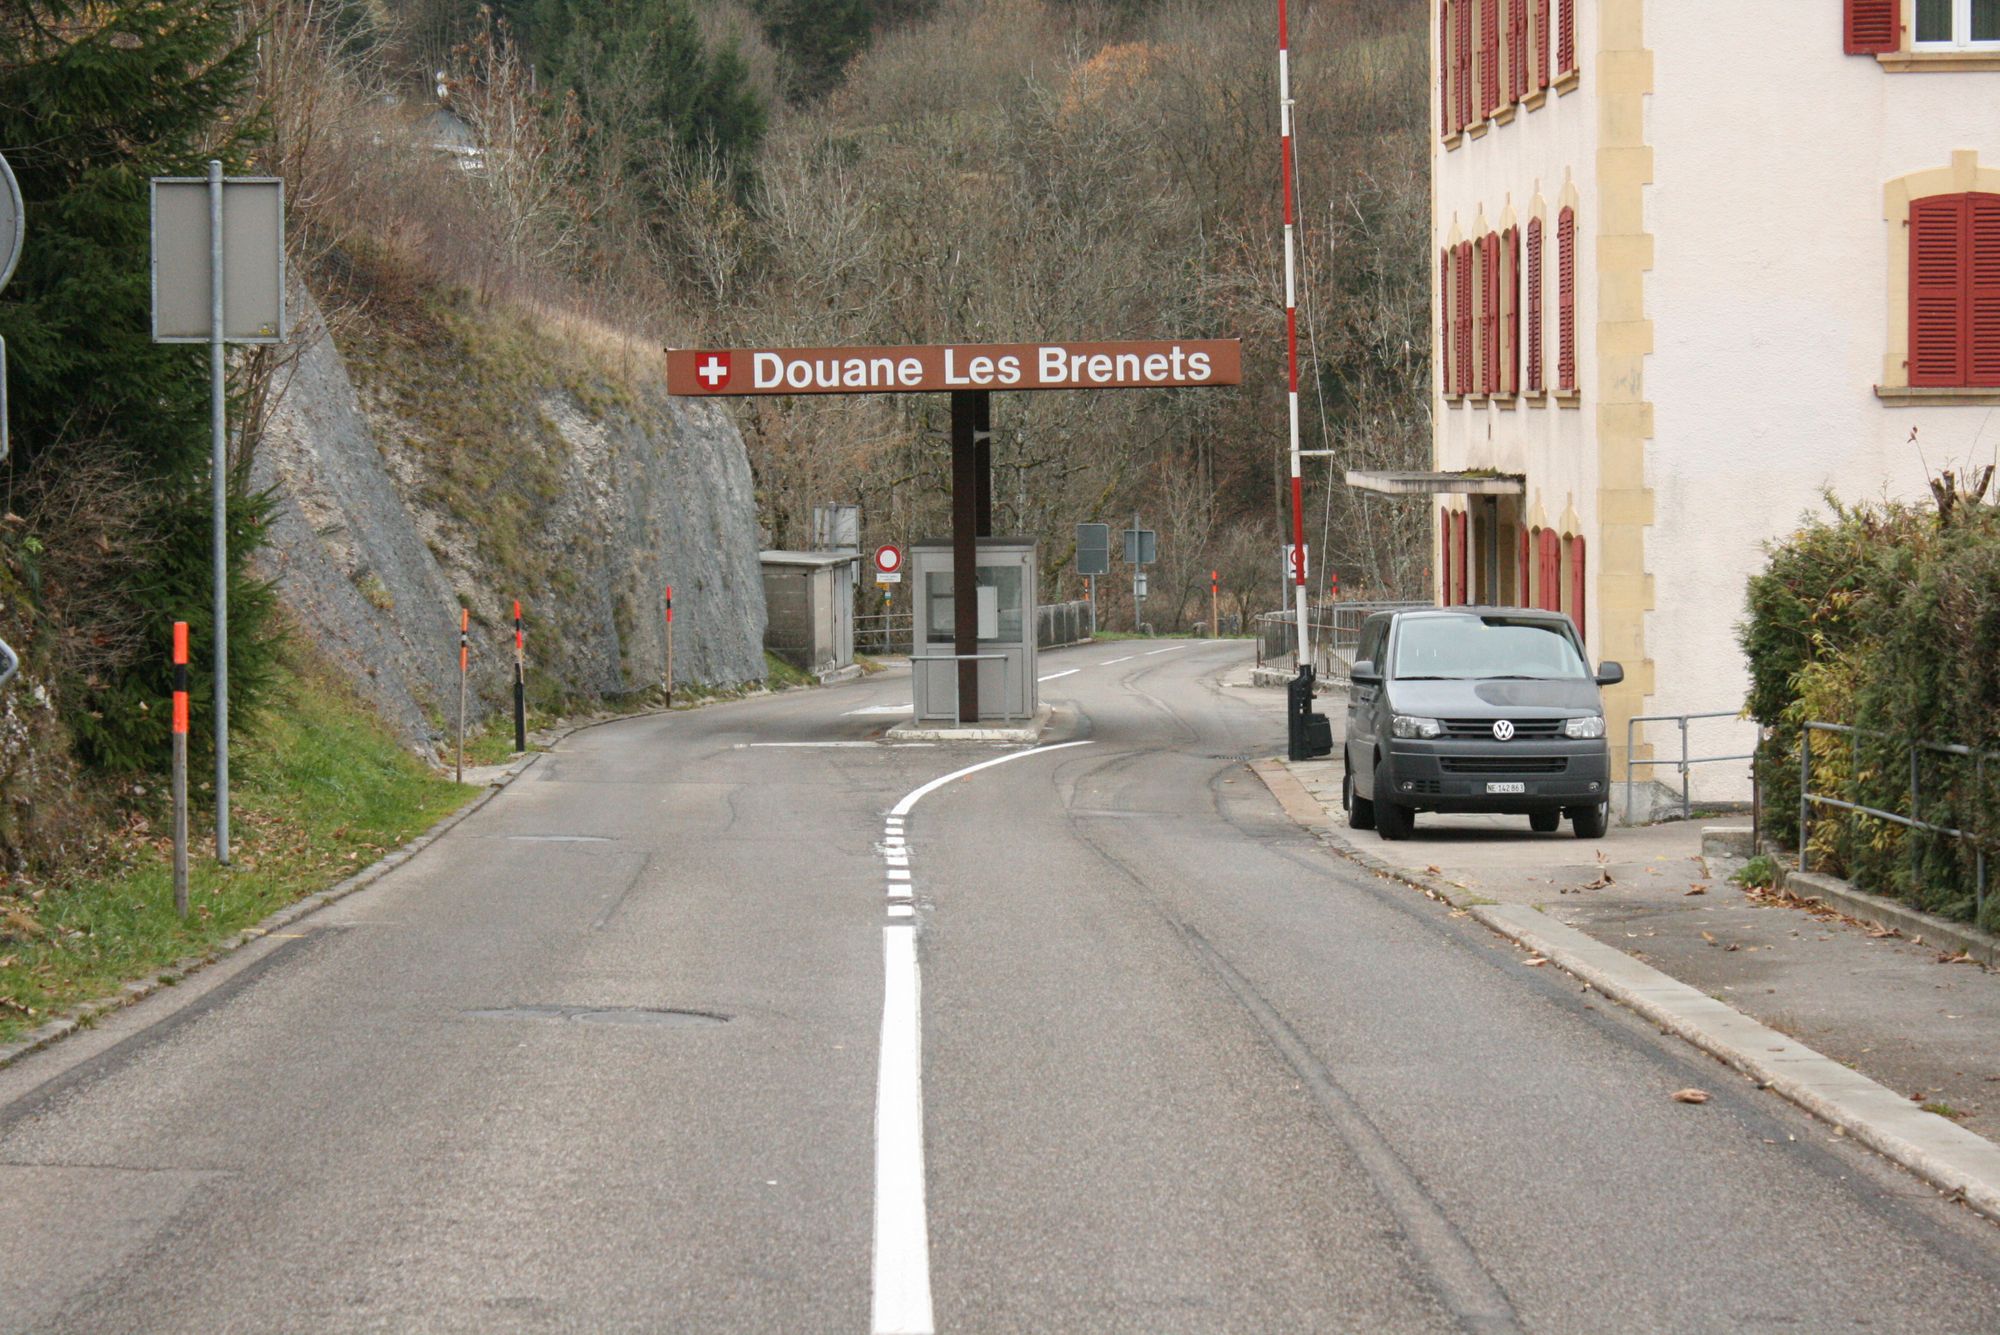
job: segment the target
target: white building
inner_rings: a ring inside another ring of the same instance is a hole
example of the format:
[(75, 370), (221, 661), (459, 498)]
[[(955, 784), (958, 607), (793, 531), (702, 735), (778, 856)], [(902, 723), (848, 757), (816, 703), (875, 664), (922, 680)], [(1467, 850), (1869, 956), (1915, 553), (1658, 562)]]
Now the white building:
[[(1734, 631), (1764, 542), (1787, 535), (1827, 488), (1848, 499), (1926, 496), (1927, 470), (1995, 457), (2000, 408), (2000, 0), (1437, 0), (1433, 12), (1433, 177), (1438, 346), (1434, 474), (1356, 483), (1437, 492), (1440, 599), (1560, 607), (1581, 623), (1593, 656), (1623, 662), (1627, 684), (1607, 693), (1615, 764), (1624, 765), (1627, 718), (1738, 708), (1748, 680)], [(1644, 725), (1637, 756), (1679, 754), (1674, 724)], [(1698, 793), (1742, 795), (1742, 765), (1697, 774)], [(1694, 750), (1742, 749), (1748, 729), (1702, 733)]]

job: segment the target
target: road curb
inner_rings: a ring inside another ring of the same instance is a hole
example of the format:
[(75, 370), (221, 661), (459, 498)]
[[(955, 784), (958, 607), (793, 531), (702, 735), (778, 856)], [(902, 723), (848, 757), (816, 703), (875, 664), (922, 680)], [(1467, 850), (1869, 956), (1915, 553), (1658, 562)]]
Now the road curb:
[(492, 781), (481, 794), (399, 848), (335, 884), (279, 908), (258, 923), (221, 940), (200, 954), (189, 956), (153, 974), (125, 984), (116, 993), (85, 1003), (64, 1017), (45, 1023), (21, 1038), (0, 1047), (0, 1070), (90, 1026), (113, 1012), (125, 1008), (220, 961), (245, 946), (300, 921), (323, 908), (371, 886), (414, 858), (460, 823), (484, 807), (544, 753), (535, 752), (512, 764), (506, 773)]
[(1335, 829), (1325, 809), (1279, 761), (1260, 761), (1251, 765), (1289, 816), (1339, 855), (1466, 912), (1490, 929), (1532, 951), (1606, 996), (1695, 1046), (1904, 1167), (1920, 1179), (2000, 1223), (2000, 1146), (1918, 1107), (1890, 1089), (1636, 959), (1526, 905), (1494, 905), (1441, 878), (1412, 873), (1357, 848)]
[(1846, 915), (1882, 928), (1894, 929), (1920, 943), (1967, 954), (1989, 968), (2000, 969), (2000, 940), (1982, 931), (1954, 923), (1866, 891), (1831, 876), (1785, 868), (1780, 879), (1780, 887), (1795, 898), (1819, 902)]

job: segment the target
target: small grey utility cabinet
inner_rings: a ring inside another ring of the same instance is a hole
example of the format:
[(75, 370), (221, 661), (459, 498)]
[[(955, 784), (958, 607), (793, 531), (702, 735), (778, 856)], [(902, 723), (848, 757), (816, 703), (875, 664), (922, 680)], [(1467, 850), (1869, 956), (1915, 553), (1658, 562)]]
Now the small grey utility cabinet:
[[(1035, 543), (1022, 538), (981, 537), (977, 541), (978, 652), (977, 667), (981, 720), (1032, 718), (1038, 708), (1035, 592), (1038, 574)], [(913, 596), (913, 711), (917, 721), (957, 721), (959, 716), (954, 636), (956, 611), (953, 554), (950, 542), (928, 541), (914, 544), (907, 555)]]

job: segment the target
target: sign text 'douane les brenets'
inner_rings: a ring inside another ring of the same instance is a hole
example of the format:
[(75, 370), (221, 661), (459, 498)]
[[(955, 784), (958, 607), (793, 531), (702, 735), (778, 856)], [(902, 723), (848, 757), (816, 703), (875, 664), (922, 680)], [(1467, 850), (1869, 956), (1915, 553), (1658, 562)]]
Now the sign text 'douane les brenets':
[(718, 396), (835, 393), (905, 393), (967, 391), (1201, 387), (1239, 385), (1241, 376), (1240, 343), (1236, 340), (1173, 340), (1169, 341), (773, 349), (667, 350), (668, 391), (677, 395)]

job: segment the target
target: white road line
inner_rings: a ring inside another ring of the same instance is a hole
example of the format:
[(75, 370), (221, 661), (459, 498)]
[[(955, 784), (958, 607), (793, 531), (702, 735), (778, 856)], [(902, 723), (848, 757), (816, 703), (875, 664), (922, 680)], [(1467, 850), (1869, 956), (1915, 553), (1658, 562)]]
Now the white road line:
[(844, 716), (881, 715), (892, 714), (909, 714), (913, 706), (906, 702), (899, 704), (879, 704), (862, 707), (844, 712)]
[(920, 983), (913, 924), (891, 924), (884, 927), (885, 988), (880, 1043), (876, 1137), (872, 1331), (877, 1335), (930, 1335), (935, 1330), (929, 1273), (922, 1120)]
[(1105, 666), (1109, 666), (1128, 661), (1137, 655), (1128, 655), (1111, 660), (1108, 660), (1098, 665)]
[(905, 748), (933, 748), (937, 743), (921, 742), (887, 743), (862, 740), (827, 740), (821, 741), (761, 742), (736, 744), (735, 749), (758, 748), (772, 748), (776, 749), (793, 748), (821, 749), (832, 748), (880, 748), (885, 746)]
[(1063, 671), (1038, 677), (1037, 682), (1046, 682), (1070, 675), (1074, 675), (1082, 669), (1070, 669)]
[(1150, 651), (1141, 656), (1154, 656), (1183, 649), (1189, 646), (1184, 645), (1173, 645), (1163, 648)]
[[(933, 1335), (935, 1328), (930, 1279), (924, 1164), (921, 1065), (921, 992), (912, 905), (895, 901), (887, 907), (891, 921), (884, 925), (884, 989), (875, 1126), (875, 1185), (871, 1329), (874, 1335)], [(960, 778), (1030, 756), (1090, 744), (1084, 740), (1014, 752), (966, 767), (927, 782), (903, 797), (885, 818), (885, 831), (900, 835), (906, 814), (925, 796)], [(908, 872), (890, 868), (889, 895), (897, 900), (913, 892)]]

